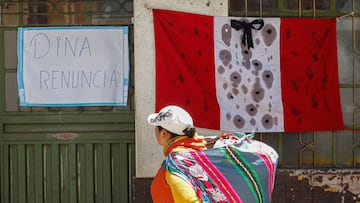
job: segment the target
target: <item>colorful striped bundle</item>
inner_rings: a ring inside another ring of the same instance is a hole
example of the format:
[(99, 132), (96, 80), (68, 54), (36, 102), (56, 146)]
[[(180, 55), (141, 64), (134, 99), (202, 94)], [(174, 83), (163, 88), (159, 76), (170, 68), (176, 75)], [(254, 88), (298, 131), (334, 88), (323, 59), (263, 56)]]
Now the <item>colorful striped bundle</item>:
[(198, 195), (204, 203), (208, 203), (212, 202), (223, 203), (227, 202), (232, 203), (270, 203), (272, 193), (274, 186), (276, 167), (277, 167), (278, 155), (274, 149), (264, 143), (245, 137), (234, 140), (234, 134), (227, 134), (226, 138), (218, 140), (224, 144), (215, 144), (214, 148), (202, 151), (183, 152), (171, 153), (166, 157), (167, 170), (172, 173), (181, 177), (194, 187)]

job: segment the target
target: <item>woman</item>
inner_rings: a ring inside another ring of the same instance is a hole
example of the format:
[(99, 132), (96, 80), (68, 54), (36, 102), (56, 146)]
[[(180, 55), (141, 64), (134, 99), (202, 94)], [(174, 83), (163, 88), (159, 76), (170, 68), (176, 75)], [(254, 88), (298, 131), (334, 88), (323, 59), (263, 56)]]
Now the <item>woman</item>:
[[(164, 155), (166, 156), (171, 152), (185, 152), (189, 151), (202, 150), (206, 149), (206, 143), (203, 137), (197, 136), (195, 127), (193, 125), (192, 117), (185, 110), (180, 107), (171, 105), (172, 106), (167, 106), (160, 110), (159, 113), (154, 113), (148, 116), (148, 120), (149, 124), (155, 126), (155, 133), (158, 144), (164, 147)], [(152, 198), (154, 203), (201, 203), (201, 199), (197, 195), (194, 188), (183, 179), (167, 171), (165, 162), (163, 162), (152, 182), (151, 191)]]

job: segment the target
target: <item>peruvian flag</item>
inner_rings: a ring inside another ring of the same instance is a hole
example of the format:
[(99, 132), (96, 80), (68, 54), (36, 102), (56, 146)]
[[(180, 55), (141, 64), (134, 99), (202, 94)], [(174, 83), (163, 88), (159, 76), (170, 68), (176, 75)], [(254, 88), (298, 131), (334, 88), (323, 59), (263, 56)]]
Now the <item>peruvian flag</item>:
[(157, 9), (153, 9), (156, 58), (156, 111), (167, 105), (178, 105), (187, 110), (193, 116), (195, 127), (237, 132), (253, 131), (258, 132), (294, 132), (344, 130), (339, 92), (336, 35), (336, 19), (294, 18), (266, 18), (211, 16)]

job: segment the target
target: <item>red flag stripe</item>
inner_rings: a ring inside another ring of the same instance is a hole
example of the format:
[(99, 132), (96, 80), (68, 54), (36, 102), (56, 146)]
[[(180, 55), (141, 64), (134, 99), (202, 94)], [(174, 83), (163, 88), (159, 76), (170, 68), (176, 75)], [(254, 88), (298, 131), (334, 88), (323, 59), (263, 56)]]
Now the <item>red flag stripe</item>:
[(156, 59), (156, 111), (167, 105), (174, 104), (181, 106), (189, 112), (193, 118), (194, 124), (198, 127), (203, 127), (215, 129), (219, 129), (219, 108), (216, 99), (215, 78), (214, 74), (213, 17), (209, 16), (153, 9), (154, 20)]
[(339, 93), (338, 66), (337, 57), (336, 32), (336, 19), (296, 18), (281, 18), (281, 25), (280, 45), (281, 49), (281, 73), (282, 93), (284, 112), (285, 131), (310, 131), (335, 130), (344, 130)]

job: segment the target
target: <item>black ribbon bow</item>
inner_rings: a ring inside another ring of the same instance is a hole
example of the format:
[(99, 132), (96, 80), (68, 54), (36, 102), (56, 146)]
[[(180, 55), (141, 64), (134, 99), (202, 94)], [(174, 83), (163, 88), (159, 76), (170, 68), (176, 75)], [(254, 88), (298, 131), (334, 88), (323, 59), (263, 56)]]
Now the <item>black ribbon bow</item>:
[(231, 27), (237, 30), (244, 29), (242, 39), (241, 41), (243, 45), (248, 47), (248, 49), (253, 48), (254, 48), (252, 36), (252, 29), (256, 30), (260, 30), (264, 25), (264, 21), (261, 19), (256, 19), (251, 22), (245, 22), (243, 19), (242, 21), (236, 20), (231, 20)]

